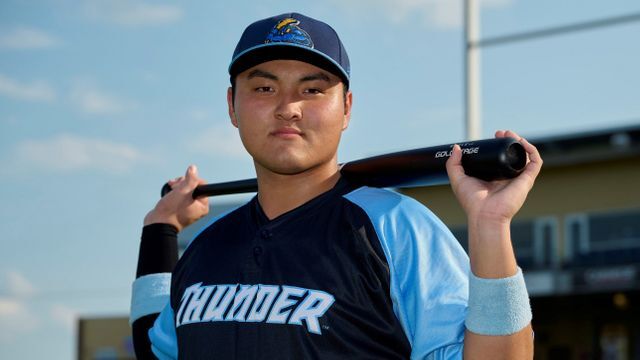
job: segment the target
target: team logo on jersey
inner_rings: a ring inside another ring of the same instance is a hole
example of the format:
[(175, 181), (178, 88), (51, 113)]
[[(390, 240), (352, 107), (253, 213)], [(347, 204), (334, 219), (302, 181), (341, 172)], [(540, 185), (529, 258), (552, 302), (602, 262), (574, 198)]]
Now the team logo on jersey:
[(308, 33), (299, 27), (300, 21), (293, 18), (286, 18), (277, 23), (272, 29), (267, 36), (265, 43), (286, 42), (301, 45), (312, 48), (315, 47), (312, 40)]
[(331, 306), (334, 302), (334, 298), (331, 294), (321, 291), (283, 285), (265, 285), (261, 284), (253, 285), (234, 284), (228, 285), (209, 285), (203, 286), (201, 282), (188, 287), (183, 294), (176, 317), (176, 327), (197, 323), (223, 321), (250, 322), (263, 322), (273, 324), (303, 325), (303, 320), (309, 333), (321, 334), (321, 328), (319, 320)]

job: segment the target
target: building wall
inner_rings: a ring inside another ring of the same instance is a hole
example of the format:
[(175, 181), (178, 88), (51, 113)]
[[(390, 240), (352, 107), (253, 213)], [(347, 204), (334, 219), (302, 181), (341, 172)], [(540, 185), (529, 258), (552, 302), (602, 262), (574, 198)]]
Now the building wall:
[(121, 317), (87, 318), (79, 319), (78, 334), (78, 351), (77, 355), (79, 360), (120, 360), (135, 359), (133, 348), (131, 330), (128, 321), (128, 317), (121, 316)]

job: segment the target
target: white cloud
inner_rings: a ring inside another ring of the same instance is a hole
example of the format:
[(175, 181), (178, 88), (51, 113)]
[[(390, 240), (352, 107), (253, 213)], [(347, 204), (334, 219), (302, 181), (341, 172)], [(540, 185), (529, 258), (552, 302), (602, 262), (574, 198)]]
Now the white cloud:
[(246, 151), (245, 151), (236, 128), (229, 123), (224, 123), (213, 126), (201, 132), (193, 138), (189, 140), (187, 147), (190, 151), (211, 156), (224, 156), (238, 158), (242, 158), (246, 156)]
[(1, 287), (6, 288), (8, 295), (15, 297), (29, 297), (35, 293), (35, 288), (27, 278), (19, 272), (14, 270), (8, 270), (4, 275), (3, 281), (7, 283)]
[(0, 318), (11, 316), (18, 313), (22, 311), (23, 307), (22, 303), (11, 299), (5, 298), (0, 298)]
[(15, 341), (20, 335), (33, 331), (39, 324), (39, 319), (28, 309), (23, 300), (35, 293), (35, 287), (20, 273), (12, 269), (1, 274), (0, 279), (0, 343), (7, 343)]
[(69, 330), (74, 330), (75, 326), (78, 315), (77, 311), (67, 306), (59, 304), (53, 304), (50, 309), (50, 315), (52, 319), (57, 323), (63, 326)]
[(17, 49), (21, 50), (26, 49), (36, 49), (49, 48), (57, 46), (61, 43), (56, 37), (41, 30), (28, 27), (17, 27), (10, 30), (3, 34), (0, 34), (0, 49)]
[(71, 91), (70, 96), (72, 103), (85, 113), (95, 115), (104, 115), (121, 113), (134, 107), (133, 102), (122, 99), (114, 95), (106, 93), (106, 92), (87, 82), (79, 82), (74, 85)]
[(137, 26), (160, 25), (177, 22), (183, 18), (183, 11), (180, 7), (173, 5), (158, 4), (151, 2), (120, 0), (91, 0), (86, 3), (86, 10), (91, 17), (118, 24), (128, 26)]
[(14, 299), (4, 298), (0, 298), (0, 343), (10, 343), (14, 341), (24, 334), (35, 330), (39, 325), (39, 319), (27, 308), (23, 302)]
[[(424, 25), (436, 28), (445, 29), (457, 29), (461, 27), (463, 22), (463, 0), (397, 0), (393, 1), (383, 0), (349, 0), (345, 1), (337, 0), (333, 2), (342, 6), (347, 6), (352, 9), (361, 9), (365, 7), (369, 8), (374, 7), (383, 12), (384, 16), (388, 18), (391, 22), (398, 23), (405, 21), (412, 17), (416, 16), (421, 20)], [(504, 7), (510, 5), (513, 0), (480, 0), (480, 6), (488, 8), (493, 7)]]
[(37, 81), (30, 83), (22, 83), (16, 80), (10, 78), (4, 75), (0, 74), (0, 94), (4, 95), (8, 97), (20, 100), (24, 100), (38, 102), (53, 102), (56, 98), (56, 94), (52, 87), (47, 82), (41, 81)]
[(73, 171), (89, 169), (93, 169), (115, 174), (124, 173), (145, 158), (137, 149), (127, 144), (113, 142), (100, 139), (82, 137), (69, 134), (62, 134), (51, 138), (42, 140), (26, 140), (18, 144), (14, 150), (14, 155), (11, 159), (17, 164), (14, 166), (26, 167), (30, 169), (61, 171)]

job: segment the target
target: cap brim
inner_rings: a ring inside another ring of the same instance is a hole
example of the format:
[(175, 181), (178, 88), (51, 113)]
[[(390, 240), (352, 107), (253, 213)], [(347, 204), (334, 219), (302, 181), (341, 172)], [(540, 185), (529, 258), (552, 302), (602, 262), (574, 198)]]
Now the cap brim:
[(232, 78), (244, 71), (252, 67), (265, 62), (275, 60), (296, 60), (306, 62), (325, 70), (341, 78), (347, 88), (349, 84), (349, 77), (345, 70), (333, 60), (317, 50), (304, 46), (288, 43), (267, 43), (246, 50), (236, 56), (232, 61), (229, 67), (229, 73)]

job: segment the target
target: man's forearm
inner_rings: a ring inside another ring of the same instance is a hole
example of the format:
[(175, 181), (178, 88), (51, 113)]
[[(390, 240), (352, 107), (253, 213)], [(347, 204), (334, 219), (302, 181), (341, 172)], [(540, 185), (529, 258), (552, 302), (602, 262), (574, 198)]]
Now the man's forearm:
[(467, 330), (465, 333), (464, 348), (464, 360), (486, 359), (497, 360), (510, 360), (533, 359), (533, 330), (529, 324), (525, 328), (514, 334), (502, 336), (492, 336), (475, 334)]

